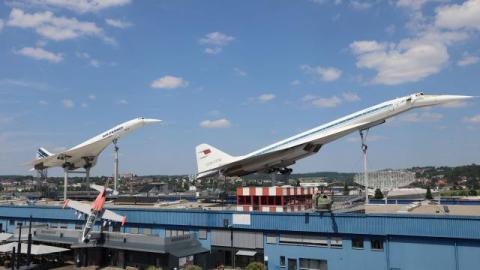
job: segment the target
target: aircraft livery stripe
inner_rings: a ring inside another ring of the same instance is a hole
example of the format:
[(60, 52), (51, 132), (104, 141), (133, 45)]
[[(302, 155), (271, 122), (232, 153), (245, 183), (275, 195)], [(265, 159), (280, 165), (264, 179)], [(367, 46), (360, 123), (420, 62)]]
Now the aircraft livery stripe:
[(303, 135), (299, 137), (293, 138), (281, 144), (270, 147), (252, 156), (255, 156), (260, 155), (273, 150), (284, 145), (303, 138), (307, 137), (316, 133), (322, 132), (344, 123), (351, 121), (358, 118), (385, 108), (393, 106), (394, 105), (390, 103), (380, 107), (372, 109), (363, 113), (356, 115), (353, 116), (336, 123), (334, 123), (328, 126), (317, 130), (313, 130), (309, 133)]
[(42, 150), (40, 149), (38, 149), (38, 152), (39, 156), (44, 158), (50, 156)]

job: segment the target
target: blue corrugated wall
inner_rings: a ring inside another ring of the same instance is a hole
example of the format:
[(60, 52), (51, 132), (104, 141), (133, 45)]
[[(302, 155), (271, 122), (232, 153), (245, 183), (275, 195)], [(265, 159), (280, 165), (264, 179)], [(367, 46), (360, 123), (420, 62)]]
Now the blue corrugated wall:
[[(130, 208), (119, 208), (114, 211), (127, 216), (127, 223), (124, 230), (128, 232), (131, 227), (139, 228), (141, 233), (143, 227), (151, 228), (153, 233), (163, 236), (166, 229), (180, 229), (194, 231), (205, 229), (225, 228), (225, 219), (228, 226), (234, 230), (255, 230), (277, 235), (281, 233), (310, 234), (321, 234), (328, 237), (340, 236), (343, 242), (341, 248), (292, 245), (280, 243), (271, 244), (264, 242), (264, 254), (268, 260), (269, 269), (287, 269), (280, 266), (280, 256), (297, 260), (303, 258), (328, 260), (328, 270), (352, 269), (423, 270), (421, 269), (451, 270), (480, 269), (480, 217), (462, 216), (393, 215), (332, 214), (304, 213), (250, 213), (251, 225), (232, 224), (232, 216), (239, 212), (217, 211), (134, 209)], [(77, 219), (73, 210), (56, 207), (19, 206), (0, 206), (0, 223), (4, 231), (14, 231), (16, 221), (26, 221), (30, 215), (38, 222), (67, 224), (72, 228), (74, 223), (83, 223)], [(369, 237), (380, 237), (384, 240), (384, 249), (379, 251), (371, 249)], [(364, 239), (364, 249), (352, 249), (351, 238), (356, 235), (362, 235)], [(210, 248), (211, 235), (209, 231), (206, 240), (200, 240), (203, 246)]]

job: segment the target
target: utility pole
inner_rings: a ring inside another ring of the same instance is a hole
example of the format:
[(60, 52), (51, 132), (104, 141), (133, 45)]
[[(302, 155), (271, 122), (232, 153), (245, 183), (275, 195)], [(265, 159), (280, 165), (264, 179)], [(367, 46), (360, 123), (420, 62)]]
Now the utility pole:
[(18, 244), (17, 253), (18, 251), (18, 256), (16, 261), (17, 263), (17, 269), (20, 269), (20, 263), (21, 259), (20, 261), (21, 255), (21, 237), (22, 227), (22, 223), (18, 223), (19, 227), (19, 231)]
[(27, 245), (27, 266), (30, 266), (31, 262), (31, 255), (32, 237), (32, 232), (31, 234), (32, 226), (32, 215), (30, 215), (29, 222), (28, 240)]

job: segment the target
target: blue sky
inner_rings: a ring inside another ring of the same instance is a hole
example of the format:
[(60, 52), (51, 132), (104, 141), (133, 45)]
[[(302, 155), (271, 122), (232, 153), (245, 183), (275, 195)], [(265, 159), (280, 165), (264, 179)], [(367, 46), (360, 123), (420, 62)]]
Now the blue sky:
[[(419, 91), (435, 94), (479, 95), (480, 53), (480, 1), (430, 1), (426, 0), (372, 1), (321, 0), (307, 1), (186, 1), (82, 0), (76, 1), (38, 0), (14, 0), (0, 3), (0, 174), (27, 174), (29, 168), (23, 164), (32, 159), (38, 147), (42, 146), (53, 152), (75, 145), (121, 122), (140, 116), (163, 119), (163, 125), (145, 127), (121, 140), (121, 171), (142, 174), (174, 174), (195, 172), (194, 146), (200, 143), (209, 143), (232, 155), (239, 155), (385, 100)], [(480, 144), (480, 121), (479, 100), (445, 107), (412, 111), (370, 131), (369, 166), (373, 169), (410, 167), (416, 165), (455, 165), (479, 162)], [(296, 172), (321, 171), (359, 171), (363, 164), (357, 133), (325, 146), (317, 155), (300, 161), (293, 167)], [(112, 175), (112, 148), (107, 148), (92, 174)], [(62, 170), (51, 170), (54, 176)]]

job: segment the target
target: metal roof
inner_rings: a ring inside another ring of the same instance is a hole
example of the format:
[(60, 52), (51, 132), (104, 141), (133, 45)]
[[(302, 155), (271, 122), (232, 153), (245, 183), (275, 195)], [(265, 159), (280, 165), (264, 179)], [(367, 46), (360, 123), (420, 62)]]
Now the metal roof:
[[(69, 249), (52, 246), (44, 245), (32, 244), (31, 247), (31, 254), (34, 255), (42, 255), (56, 253), (62, 252), (69, 251)], [(11, 243), (0, 245), (0, 252), (3, 253), (8, 253), (12, 252), (14, 246), (16, 249), (18, 245), (18, 242), (11, 242)], [(21, 248), (21, 253), (23, 254), (27, 254), (28, 244), (26, 243), (22, 243)]]
[[(251, 230), (272, 231), (353, 234), (414, 236), (474, 239), (480, 240), (480, 217), (470, 216), (429, 215), (393, 214), (309, 213), (247, 213), (227, 211), (220, 211), (134, 208), (114, 208), (117, 213), (127, 216), (127, 226), (134, 224), (149, 227), (167, 227), (172, 226), (189, 228), (193, 227), (200, 228), (229, 228)], [(0, 206), (0, 219), (27, 219), (31, 215), (38, 222), (47, 220), (70, 223), (83, 221), (77, 220), (73, 210), (58, 207), (30, 206), (6, 206)], [(250, 214), (250, 224), (232, 224), (234, 214)]]

